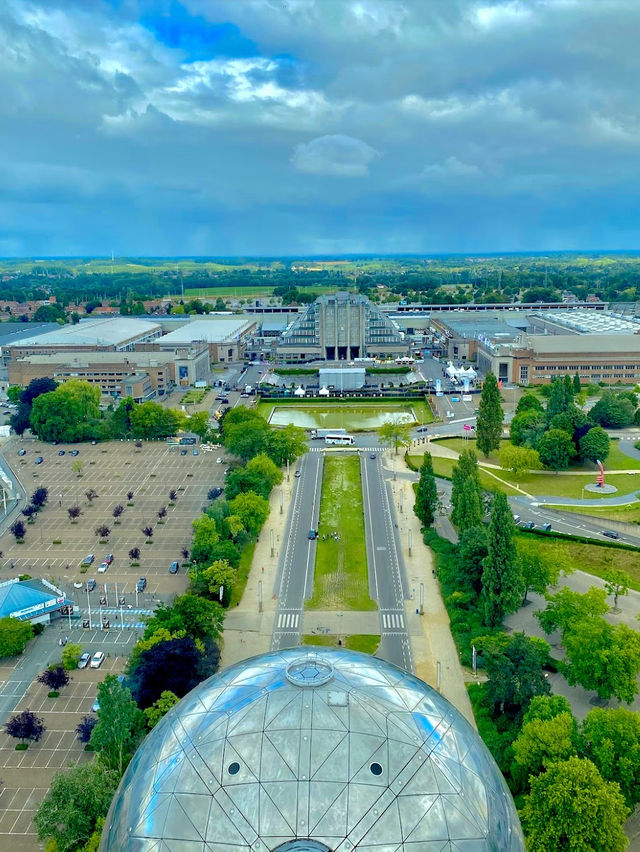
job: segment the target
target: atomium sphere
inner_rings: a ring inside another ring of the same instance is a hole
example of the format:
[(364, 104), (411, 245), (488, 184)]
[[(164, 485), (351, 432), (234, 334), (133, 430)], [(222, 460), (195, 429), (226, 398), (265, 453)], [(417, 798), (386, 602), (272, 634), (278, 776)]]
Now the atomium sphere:
[(379, 659), (354, 652), (305, 647), (267, 654), (244, 661), (203, 682), (172, 708), (141, 745), (122, 779), (108, 815), (100, 847), (103, 852), (271, 852), (353, 852), (437, 852), (456, 850), (473, 852), (524, 852), (524, 843), (515, 807), (501, 774), (478, 734), (446, 699), (419, 679)]

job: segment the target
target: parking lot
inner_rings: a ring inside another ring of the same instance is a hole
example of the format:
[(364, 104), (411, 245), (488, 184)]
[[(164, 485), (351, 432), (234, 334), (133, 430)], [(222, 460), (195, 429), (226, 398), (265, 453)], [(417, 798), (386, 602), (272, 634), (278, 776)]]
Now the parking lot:
[[(56, 771), (93, 758), (78, 741), (75, 729), (85, 715), (91, 715), (91, 708), (97, 693), (97, 686), (108, 673), (120, 673), (124, 665), (124, 657), (109, 655), (100, 669), (77, 670), (71, 673), (72, 681), (61, 690), (59, 697), (52, 699), (48, 697), (48, 688), (34, 680), (18, 703), (16, 712), (28, 708), (43, 719), (46, 729), (39, 743), (31, 743), (26, 751), (15, 751), (16, 741), (4, 734), (0, 733), (0, 775), (4, 784), (0, 796), (0, 848), (10, 849), (14, 852), (31, 852), (39, 846), (32, 821), (36, 808), (48, 790), (50, 783)], [(5, 666), (0, 671), (0, 697), (4, 697), (18, 689), (25, 689), (19, 681), (13, 681), (13, 668)]]
[[(195, 457), (190, 446), (184, 456), (178, 447), (169, 448), (164, 442), (144, 442), (139, 449), (133, 441), (94, 445), (78, 444), (79, 456), (72, 458), (69, 446), (49, 446), (34, 440), (11, 441), (5, 456), (29, 496), (41, 485), (48, 489), (49, 501), (33, 525), (27, 524), (24, 544), (17, 544), (9, 531), (0, 538), (3, 572), (8, 577), (24, 573), (48, 579), (64, 588), (82, 609), (97, 608), (107, 585), (106, 606), (117, 610), (120, 605), (139, 610), (148, 610), (156, 599), (184, 591), (187, 581), (185, 567), (175, 575), (168, 575), (169, 564), (174, 560), (182, 562), (181, 549), (191, 547), (192, 521), (200, 512), (210, 487), (223, 484), (223, 466), (216, 464), (216, 453), (201, 452)], [(106, 543), (100, 544), (95, 529), (104, 523), (111, 531)], [(128, 553), (134, 546), (140, 549), (139, 567), (131, 567)], [(146, 576), (148, 583), (145, 593), (135, 596), (135, 585), (140, 576)], [(75, 524), (70, 521), (67, 509), (76, 504), (83, 512)], [(107, 553), (113, 554), (114, 560), (103, 575), (97, 569)], [(95, 554), (95, 561), (86, 572), (81, 572), (81, 562), (89, 552)], [(97, 589), (87, 598), (85, 583), (90, 578), (97, 580)], [(114, 522), (113, 509), (118, 504), (125, 507), (118, 524)], [(152, 544), (147, 544), (142, 527), (153, 526)], [(173, 488), (178, 494), (174, 507), (170, 507), (169, 492)], [(82, 461), (81, 476), (72, 470), (73, 461)], [(163, 523), (158, 520), (157, 511), (166, 506), (167, 513)], [(90, 501), (85, 495), (92, 488), (99, 495)], [(27, 450), (25, 457), (17, 455), (21, 446)], [(126, 498), (129, 490), (135, 494), (131, 502)], [(42, 455), (42, 464), (34, 463)], [(83, 585), (75, 590), (74, 583)]]

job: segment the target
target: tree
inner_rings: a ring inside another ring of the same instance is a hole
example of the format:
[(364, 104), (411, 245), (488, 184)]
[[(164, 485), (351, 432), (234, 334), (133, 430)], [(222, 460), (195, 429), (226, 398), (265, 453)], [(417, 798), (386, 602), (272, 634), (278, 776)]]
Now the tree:
[(424, 456), (423, 463), (420, 470), (420, 477), (417, 485), (414, 511), (422, 526), (429, 527), (433, 524), (438, 506), (439, 502), (433, 467), (432, 457), (430, 453), (426, 452)]
[(31, 497), (31, 503), (38, 508), (43, 507), (46, 503), (48, 499), (48, 489), (44, 487), (38, 487)]
[(502, 434), (502, 424), (504, 417), (497, 380), (493, 373), (488, 373), (485, 378), (476, 423), (476, 444), (479, 450), (487, 457), (491, 452), (499, 447)]
[(80, 515), (83, 514), (82, 510), (79, 505), (74, 505), (67, 509), (68, 514), (71, 521), (77, 520)]
[(621, 827), (629, 812), (617, 785), (604, 781), (592, 761), (576, 757), (571, 757), (566, 760), (550, 764), (545, 773), (531, 779), (531, 793), (526, 797), (522, 815), (523, 827), (527, 836), (527, 848), (534, 852), (555, 852), (559, 850), (592, 850), (596, 852), (623, 852), (628, 844)]
[(200, 669), (203, 654), (198, 649), (192, 636), (183, 636), (158, 643), (141, 653), (138, 659), (136, 668), (131, 672), (130, 678), (132, 694), (138, 706), (144, 709), (149, 707), (160, 698), (163, 691), (168, 690), (172, 692), (179, 698), (183, 697), (203, 679)]
[(24, 622), (10, 617), (0, 618), (0, 658), (12, 656), (22, 653), (27, 643), (34, 635), (33, 627), (30, 622)]
[(127, 499), (129, 502), (133, 501), (134, 496), (134, 492), (133, 491), (129, 491), (127, 494)]
[(209, 411), (202, 411), (200, 412), (196, 412), (189, 417), (186, 423), (186, 429), (203, 439), (204, 439), (209, 427)]
[(64, 648), (62, 652), (62, 664), (66, 671), (70, 671), (75, 670), (79, 659), (82, 653), (82, 645), (77, 643), (69, 643)]
[(146, 525), (146, 526), (141, 529), (143, 530), (141, 530), (147, 539), (147, 540), (151, 540), (153, 536), (153, 531), (154, 533), (153, 527), (149, 525)]
[(32, 504), (28, 504), (21, 512), (24, 517), (29, 518), (37, 516), (38, 512), (38, 508)]
[[(208, 592), (225, 607), (228, 606), (236, 575), (235, 571), (226, 560), (217, 560), (210, 565), (202, 574), (202, 578), (207, 584)], [(223, 598), (220, 597), (220, 589), (223, 588)]]
[(114, 508), (112, 512), (113, 517), (117, 520), (123, 514), (124, 510), (124, 506), (120, 505), (122, 504), (117, 504)]
[(168, 496), (171, 503), (175, 503), (178, 497), (178, 493), (176, 489), (171, 489)]
[(91, 488), (85, 492), (85, 495), (90, 505), (92, 501), (98, 497), (98, 494), (94, 488)]
[(77, 737), (78, 741), (84, 744), (89, 743), (93, 729), (97, 723), (97, 717), (93, 716), (84, 716), (83, 718), (76, 728)]
[(29, 709), (25, 709), (20, 713), (13, 717), (5, 724), (4, 728), (6, 734), (14, 738), (19, 739), (24, 743), (25, 740), (39, 741), (46, 730), (43, 720), (38, 717)]
[(38, 396), (33, 402), (30, 419), (32, 429), (42, 440), (49, 441), (75, 442), (89, 438), (95, 433), (97, 424), (100, 419), (100, 388), (88, 382), (70, 379), (52, 391)]
[(98, 685), (98, 700), (100, 708), (98, 715), (98, 721), (91, 735), (90, 743), (99, 753), (100, 760), (107, 769), (115, 771), (120, 778), (144, 734), (145, 726), (144, 716), (132, 699), (130, 690), (119, 682), (115, 675), (107, 675), (104, 681)]
[(584, 459), (595, 462), (599, 460), (604, 461), (610, 453), (610, 438), (602, 427), (598, 426), (592, 428), (581, 437), (579, 441), (580, 456)]
[(470, 450), (464, 450), (459, 456), (457, 464), (453, 467), (452, 476), (452, 506), (451, 519), (454, 524), (458, 525), (460, 520), (459, 515), (459, 508), (461, 499), (461, 495), (466, 479), (471, 478), (476, 486), (479, 495), (481, 495), (476, 454)]
[(523, 581), (513, 539), (515, 528), (506, 496), (503, 492), (498, 492), (493, 496), (488, 536), (487, 555), (483, 562), (482, 585), (482, 598), (485, 624), (490, 627), (495, 627), (501, 624), (505, 615), (515, 611), (520, 605), (523, 595)]
[(561, 552), (554, 548), (552, 553), (542, 552), (536, 541), (519, 541), (518, 548), (518, 561), (523, 582), (524, 592), (523, 604), (527, 601), (529, 591), (533, 591), (540, 595), (544, 595), (549, 585), (555, 585), (561, 572), (566, 573), (567, 567)]
[(532, 393), (526, 393), (521, 396), (518, 402), (515, 412), (516, 416), (525, 412), (532, 411), (543, 412), (544, 410), (542, 404), (537, 396)]
[(460, 533), (469, 527), (475, 527), (481, 525), (484, 513), (484, 508), (480, 492), (473, 478), (469, 476), (463, 483), (458, 500), (456, 512), (457, 526)]
[(147, 719), (147, 724), (150, 729), (154, 728), (158, 723), (175, 704), (180, 700), (174, 693), (169, 690), (164, 690), (156, 701), (149, 707), (144, 710), (145, 715)]
[(581, 383), (580, 378), (578, 373), (576, 372), (573, 378), (573, 391), (574, 397), (578, 395), (581, 391)]
[(250, 491), (239, 495), (228, 504), (232, 515), (237, 515), (241, 520), (243, 525), (250, 535), (257, 537), (269, 514), (270, 509), (268, 500)]
[(582, 621), (600, 616), (608, 612), (609, 608), (605, 602), (606, 594), (604, 589), (592, 587), (585, 593), (581, 594), (565, 587), (553, 595), (547, 596), (547, 605), (545, 610), (535, 613), (545, 633), (550, 634), (557, 629), (561, 629), (564, 634)]
[(511, 443), (515, 446), (520, 446), (535, 447), (539, 439), (546, 429), (544, 413), (531, 408), (515, 416), (510, 423), (510, 437)]
[(159, 520), (163, 520), (166, 517), (167, 513), (167, 509), (164, 505), (158, 510), (157, 515)]
[(98, 526), (95, 530), (95, 535), (101, 537), (99, 538), (105, 539), (109, 537), (110, 533), (110, 529), (107, 525), (103, 524)]
[(211, 549), (219, 540), (219, 535), (217, 529), (216, 521), (206, 515), (203, 515), (193, 521), (194, 537), (191, 552), (192, 559), (199, 563), (210, 562), (210, 557)]
[(550, 694), (548, 695), (538, 695), (533, 697), (523, 718), (523, 725), (534, 720), (550, 720), (563, 713), (572, 714), (572, 709), (568, 700), (564, 696), (558, 695)]
[(501, 467), (512, 471), (517, 481), (526, 473), (531, 470), (539, 470), (542, 466), (538, 452), (533, 449), (506, 444), (500, 451), (499, 455), (499, 459)]
[(308, 451), (306, 431), (299, 427), (290, 424), (282, 428), (272, 429), (267, 433), (265, 438), (264, 449), (267, 454), (277, 466), (284, 466), (287, 462), (291, 463)]
[[(232, 453), (240, 458), (245, 462), (265, 450), (270, 427), (262, 417), (256, 414), (254, 418), (243, 422), (224, 424), (223, 439), (225, 447)], [(235, 409), (224, 417), (226, 421), (237, 409)]]
[(603, 427), (610, 428), (623, 428), (632, 424), (634, 419), (635, 409), (634, 403), (628, 398), (616, 394), (611, 391), (605, 391), (600, 399), (593, 407), (589, 413), (591, 420)]
[(627, 573), (620, 569), (610, 569), (604, 574), (605, 588), (608, 595), (614, 595), (614, 611), (617, 610), (618, 597), (627, 595), (630, 587), (631, 579)]
[(395, 415), (386, 420), (377, 430), (379, 440), (382, 444), (393, 447), (397, 455), (400, 446), (408, 446), (411, 442), (410, 434), (411, 428), (411, 424), (406, 422), (402, 415)]
[(135, 561), (139, 559), (140, 555), (140, 549), (137, 547), (133, 547), (135, 548), (130, 549), (129, 554), (128, 554), (131, 561)]
[(16, 539), (16, 541), (23, 540), (26, 534), (26, 528), (23, 522), (17, 519), (10, 527), (10, 531)]
[(71, 465), (72, 472), (76, 473), (78, 477), (82, 475), (83, 467), (84, 469), (84, 464), (82, 460), (75, 458)]
[(144, 635), (146, 640), (160, 629), (167, 629), (172, 635), (182, 631), (196, 640), (217, 639), (221, 634), (224, 617), (224, 611), (219, 604), (196, 595), (187, 593), (175, 599), (174, 603), (170, 607), (163, 604), (158, 605), (152, 617), (148, 619)]
[(581, 727), (581, 735), (584, 756), (593, 761), (605, 781), (618, 783), (628, 808), (633, 809), (640, 800), (640, 715), (636, 712), (621, 708), (595, 708), (588, 713)]
[(543, 670), (549, 659), (549, 645), (542, 639), (535, 637), (528, 637), (523, 633), (506, 634), (498, 633), (494, 635), (476, 638), (475, 643), (481, 650), (484, 664), (489, 680), (485, 686), (486, 700), (493, 709), (494, 716), (503, 713), (514, 719), (520, 719), (527, 710), (532, 699), (536, 696), (549, 694), (550, 687)]
[(465, 527), (460, 534), (458, 543), (456, 547), (456, 576), (463, 584), (471, 586), (476, 594), (480, 594), (482, 587), (483, 561), (488, 554), (487, 543), (487, 531), (483, 525)]
[(552, 763), (559, 760), (564, 760), (576, 754), (578, 738), (576, 722), (572, 714), (564, 712), (548, 720), (534, 719), (525, 723), (513, 744), (515, 764), (512, 774), (528, 786), (529, 775), (538, 775)]
[(576, 450), (570, 435), (564, 430), (551, 428), (539, 438), (536, 447), (540, 460), (544, 467), (553, 470), (562, 470), (567, 468), (571, 459), (576, 455)]
[(17, 405), (20, 401), (21, 395), (23, 391), (22, 387), (18, 385), (13, 385), (8, 387), (6, 392), (10, 404)]
[(563, 643), (566, 650), (566, 656), (562, 669), (570, 686), (578, 684), (589, 690), (595, 690), (601, 699), (609, 699), (614, 696), (619, 700), (630, 704), (639, 690), (637, 679), (640, 672), (640, 634), (623, 623), (613, 626), (601, 618), (589, 618), (572, 625), (570, 630), (563, 632)]
[(150, 439), (165, 438), (176, 434), (186, 425), (187, 417), (182, 411), (165, 408), (159, 404), (151, 401), (147, 401), (134, 407), (129, 413), (129, 417), (132, 435), (137, 438)]
[(261, 453), (249, 460), (246, 465), (246, 471), (251, 474), (255, 474), (265, 482), (268, 489), (267, 496), (274, 486), (279, 485), (283, 479), (282, 471), (274, 461), (265, 453)]
[(38, 682), (43, 684), (53, 691), (57, 691), (68, 684), (70, 680), (70, 676), (63, 666), (54, 666), (44, 670), (37, 678)]
[(106, 815), (117, 786), (119, 778), (116, 773), (107, 769), (98, 760), (90, 763), (79, 764), (54, 776), (49, 791), (39, 806), (34, 819), (39, 838), (43, 840), (55, 840), (57, 852), (72, 852), (82, 848), (91, 836), (97, 821)]

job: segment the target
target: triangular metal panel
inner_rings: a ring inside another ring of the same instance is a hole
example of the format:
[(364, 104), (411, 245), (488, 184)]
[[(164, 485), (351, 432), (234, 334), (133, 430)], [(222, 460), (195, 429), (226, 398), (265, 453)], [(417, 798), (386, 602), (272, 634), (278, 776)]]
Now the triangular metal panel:
[(228, 735), (237, 735), (245, 733), (252, 733), (258, 731), (262, 731), (264, 727), (264, 719), (267, 702), (265, 696), (261, 696), (249, 706), (237, 711), (229, 720), (228, 727)]
[(239, 846), (245, 846), (247, 843), (246, 839), (238, 829), (233, 819), (233, 815), (229, 815), (216, 798), (212, 798), (205, 838), (207, 842), (222, 843)]
[(191, 809), (199, 826), (196, 826), (190, 815), (185, 812), (184, 804), (175, 796), (170, 800), (163, 836), (164, 841), (171, 839), (181, 839), (187, 841), (197, 841), (204, 842), (209, 810), (212, 799), (208, 796), (206, 812), (203, 822), (201, 810), (193, 807), (193, 802)]
[(474, 818), (475, 815), (466, 808), (466, 803), (459, 797), (444, 797), (445, 810), (446, 818), (449, 830), (449, 837), (456, 842), (462, 839), (484, 838), (485, 832), (485, 826), (478, 825)]
[(238, 811), (250, 825), (257, 826), (259, 817), (259, 785), (254, 783), (249, 783), (226, 787), (226, 793), (233, 804)]
[[(264, 720), (264, 727), (266, 731), (275, 719), (277, 718), (284, 708), (298, 700), (299, 695), (286, 690), (279, 691), (281, 692), (276, 691), (272, 693), (267, 693), (267, 705)], [(276, 727), (280, 727), (278, 724)]]
[[(333, 779), (340, 778), (347, 779), (347, 760), (343, 761), (341, 768), (344, 774), (341, 775), (336, 763), (336, 750), (342, 742), (348, 741), (348, 735), (346, 731), (324, 730), (320, 729), (311, 731), (311, 740), (310, 769), (311, 777), (314, 777), (318, 770), (326, 761), (330, 762), (333, 768)], [(343, 753), (346, 758), (346, 752)]]
[(338, 779), (342, 779), (346, 782), (349, 776), (349, 764), (350, 742), (348, 735), (343, 735), (341, 740), (336, 743), (333, 750), (327, 759), (314, 769), (314, 766), (317, 759), (313, 745), (311, 755), (312, 759), (311, 772), (311, 777), (315, 780), (322, 781), (326, 780), (331, 781)]
[(208, 783), (211, 777), (211, 773), (206, 769), (206, 773), (207, 783), (203, 778), (190, 761), (184, 761), (176, 775), (176, 783), (173, 791), (187, 793), (194, 796), (199, 795), (211, 795), (211, 790)]
[(349, 741), (350, 745), (349, 764), (349, 779), (354, 778), (361, 773), (362, 769), (370, 764), (374, 755), (377, 753), (381, 746), (386, 744), (386, 737), (371, 735), (361, 733), (359, 734), (352, 734)]
[(156, 794), (151, 799), (146, 808), (137, 812), (138, 822), (132, 826), (132, 835), (141, 834), (148, 837), (161, 838), (164, 836), (164, 830), (166, 818), (172, 798), (172, 794)]
[(406, 838), (407, 841), (415, 842), (418, 841), (446, 841), (450, 839), (450, 834), (446, 819), (445, 812), (446, 808), (441, 797), (426, 797), (424, 804), (428, 806), (419, 822)]
[[(246, 772), (250, 773), (255, 780), (259, 780), (261, 769), (261, 757), (263, 734), (259, 733), (228, 737), (225, 744), (223, 779), (225, 784), (240, 780), (239, 775), (244, 775), (243, 782), (247, 780)], [(234, 777), (228, 774), (229, 765), (233, 762), (240, 762), (240, 773)]]
[[(402, 791), (402, 795), (406, 796), (427, 794), (438, 795), (441, 791), (438, 784), (440, 773), (437, 778), (433, 765), (430, 760), (425, 758), (420, 765), (419, 768), (407, 783)], [(447, 786), (451, 789), (450, 785)]]
[[(312, 729), (319, 729), (325, 731), (330, 730), (347, 731), (347, 726), (344, 719), (339, 716), (326, 702), (322, 694), (314, 694), (312, 700), (312, 710), (311, 725)], [(335, 708), (341, 710), (343, 710), (347, 708)]]
[(265, 718), (265, 730), (271, 731), (278, 730), (283, 730), (290, 731), (299, 729), (301, 726), (301, 718), (303, 698), (302, 693), (296, 693), (292, 696), (288, 693), (291, 698), (280, 710), (277, 715), (273, 717), (268, 721)]
[(387, 809), (382, 813), (378, 815), (373, 825), (360, 841), (363, 844), (397, 845), (401, 842), (402, 838), (401, 826), (397, 803), (395, 799)]
[(278, 750), (270, 741), (266, 734), (262, 742), (262, 750), (260, 780), (263, 782), (284, 781), (297, 781), (298, 775), (288, 764), (283, 756)]
[(288, 731), (269, 729), (271, 730), (265, 732), (265, 738), (270, 742), (274, 749), (281, 757), (296, 778), (299, 772), (299, 762), (301, 743), (300, 744), (301, 732), (295, 729)]
[(362, 784), (350, 784), (348, 788), (348, 798), (347, 825), (348, 833), (351, 833), (354, 829), (369, 812), (380, 798), (384, 796), (385, 789), (377, 786)]
[[(296, 837), (296, 817), (297, 795), (291, 793), (287, 796), (282, 784), (277, 782), (272, 784), (265, 784), (260, 786), (260, 817), (258, 829), (259, 835), (263, 837), (283, 834), (292, 838)], [(287, 789), (293, 785), (286, 784)]]
[(324, 834), (330, 833), (334, 836), (344, 836), (346, 832), (347, 787), (344, 782), (314, 782), (310, 783), (309, 808), (309, 833), (315, 835), (320, 831)]

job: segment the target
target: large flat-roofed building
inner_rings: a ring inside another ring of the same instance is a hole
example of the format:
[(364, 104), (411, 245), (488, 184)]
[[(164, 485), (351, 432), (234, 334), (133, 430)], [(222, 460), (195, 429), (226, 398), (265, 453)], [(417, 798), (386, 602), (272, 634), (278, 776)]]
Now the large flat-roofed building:
[(168, 351), (94, 352), (84, 354), (65, 352), (49, 355), (32, 355), (9, 362), (8, 373), (10, 384), (25, 386), (33, 379), (47, 377), (60, 381), (80, 379), (100, 386), (102, 394), (114, 396), (132, 396), (137, 401), (163, 396), (175, 386), (193, 385), (197, 381), (207, 380), (209, 376), (209, 351), (205, 344), (174, 348)]
[(173, 348), (198, 343), (206, 343), (208, 347), (211, 361), (224, 363), (238, 361), (244, 358), (246, 342), (249, 336), (253, 334), (258, 324), (258, 320), (253, 317), (232, 315), (226, 316), (218, 315), (210, 318), (199, 319), (186, 323), (181, 327), (167, 334), (159, 340), (155, 341), (160, 349)]
[(468, 361), (476, 359), (479, 340), (486, 338), (506, 342), (515, 340), (522, 332), (528, 330), (530, 323), (529, 315), (525, 311), (513, 310), (509, 311), (476, 313), (460, 310), (452, 313), (435, 313), (431, 315), (429, 329), (436, 349), (444, 356), (451, 360)]
[(578, 373), (582, 382), (610, 382), (635, 383), (640, 380), (640, 334), (605, 334), (521, 335), (511, 342), (501, 342), (488, 338), (478, 342), (477, 361), (480, 372), (492, 371), (500, 380), (524, 385), (549, 383), (555, 376)]
[(159, 324), (135, 318), (117, 317), (86, 320), (74, 325), (65, 325), (46, 333), (28, 337), (7, 345), (6, 349), (11, 360), (35, 354), (54, 355), (61, 352), (69, 352), (132, 351), (137, 344), (149, 342), (161, 337), (162, 330)]
[(339, 292), (334, 294), (321, 296), (308, 306), (305, 312), (296, 317), (282, 335), (276, 350), (279, 357), (288, 362), (302, 362), (312, 360), (341, 361), (364, 357), (395, 357), (408, 354), (408, 345), (404, 334), (393, 320), (384, 314), (363, 295), (344, 292)]

